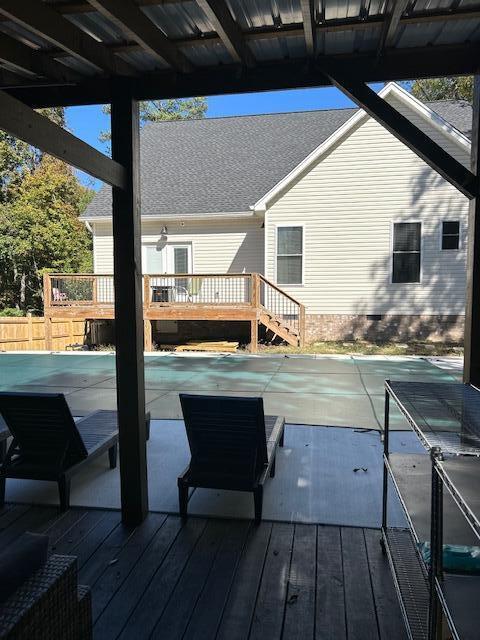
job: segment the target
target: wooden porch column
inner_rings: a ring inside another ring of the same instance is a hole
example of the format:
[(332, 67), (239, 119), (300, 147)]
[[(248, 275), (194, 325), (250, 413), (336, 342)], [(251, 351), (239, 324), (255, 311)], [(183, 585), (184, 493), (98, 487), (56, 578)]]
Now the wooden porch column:
[(464, 338), (464, 382), (480, 386), (480, 197), (478, 190), (480, 183), (479, 177), (480, 163), (480, 76), (476, 75), (474, 83), (473, 115), (471, 143), (471, 169), (476, 177), (477, 196), (470, 201), (468, 228), (467, 286), (466, 295), (465, 329)]
[(152, 331), (152, 320), (144, 320), (144, 349), (146, 352), (150, 352), (153, 350)]
[(131, 525), (138, 524), (146, 517), (148, 510), (145, 415), (144, 359), (143, 355), (144, 339), (142, 292), (139, 166), (139, 117), (138, 102), (133, 99), (128, 81), (118, 81), (112, 88), (111, 120), (112, 158), (126, 169), (126, 184), (124, 188), (113, 187), (114, 290), (115, 294), (116, 362), (122, 516), (124, 522)]

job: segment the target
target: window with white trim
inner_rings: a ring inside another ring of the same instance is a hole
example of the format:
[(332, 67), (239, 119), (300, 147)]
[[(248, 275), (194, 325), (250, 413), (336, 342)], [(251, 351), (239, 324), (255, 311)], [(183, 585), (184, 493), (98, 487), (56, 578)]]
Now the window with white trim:
[(442, 221), (442, 235), (441, 250), (458, 250), (460, 243), (460, 221)]
[(303, 264), (303, 226), (282, 226), (277, 228), (277, 267), (276, 271), (278, 284), (302, 284)]
[(392, 283), (416, 283), (420, 282), (421, 249), (421, 222), (402, 222), (393, 224), (393, 260)]

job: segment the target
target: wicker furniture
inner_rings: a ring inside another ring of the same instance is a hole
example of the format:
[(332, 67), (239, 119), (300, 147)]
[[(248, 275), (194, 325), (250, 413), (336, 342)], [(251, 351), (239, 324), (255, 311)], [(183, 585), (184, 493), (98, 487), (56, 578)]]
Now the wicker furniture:
[(253, 492), (255, 519), (258, 524), (262, 519), (263, 496), (263, 486), (268, 476), (274, 477), (277, 446), (283, 446), (285, 421), (283, 417), (264, 416), (263, 398), (252, 398), (217, 396), (207, 396), (179, 394), (191, 453), (191, 460), (189, 465), (178, 479), (180, 514), (184, 519), (187, 515), (187, 509), (190, 487), (222, 489)]
[(0, 507), (5, 501), (5, 478), (14, 478), (55, 481), (58, 483), (61, 509), (65, 510), (69, 508), (71, 477), (86, 464), (108, 451), (110, 468), (115, 468), (117, 459), (118, 430), (116, 412), (97, 411), (75, 422), (63, 394), (8, 393), (3, 391), (0, 395), (0, 412), (3, 416), (13, 438), (0, 469)]
[(40, 569), (0, 605), (0, 638), (11, 640), (90, 640), (92, 636), (91, 596), (88, 587), (77, 587), (77, 561), (75, 557), (52, 555), (44, 566)]

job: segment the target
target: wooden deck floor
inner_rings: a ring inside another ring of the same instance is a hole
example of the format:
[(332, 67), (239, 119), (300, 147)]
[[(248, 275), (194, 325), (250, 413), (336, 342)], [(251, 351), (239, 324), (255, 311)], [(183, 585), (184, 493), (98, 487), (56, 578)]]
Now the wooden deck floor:
[(243, 639), (394, 640), (406, 638), (389, 570), (380, 548), (378, 531), (369, 529), (264, 522), (257, 528), (247, 521), (192, 518), (183, 527), (178, 517), (152, 512), (139, 528), (129, 530), (121, 524), (119, 511), (73, 509), (59, 517), (55, 508), (8, 505), (0, 513), (0, 548), (7, 546), (23, 531), (45, 532), (50, 536), (52, 552), (78, 556), (80, 582), (91, 586), (93, 599), (94, 637), (99, 640), (118, 638), (139, 640), (143, 638), (239, 640)]

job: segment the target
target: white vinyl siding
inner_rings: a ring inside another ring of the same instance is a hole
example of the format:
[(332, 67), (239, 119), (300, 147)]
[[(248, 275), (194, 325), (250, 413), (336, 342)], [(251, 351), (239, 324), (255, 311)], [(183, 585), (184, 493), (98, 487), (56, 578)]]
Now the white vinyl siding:
[[(306, 305), (306, 312), (313, 314), (464, 314), (466, 257), (464, 236), (467, 232), (468, 200), (373, 119), (367, 117), (361, 123), (273, 202), (266, 211), (266, 278), (275, 278), (276, 228), (283, 224), (305, 224), (304, 256), (305, 270), (303, 287), (289, 286), (287, 291)], [(392, 284), (391, 228), (393, 222), (422, 222), (422, 279), (420, 284)], [(413, 113), (402, 103), (400, 110), (468, 167), (468, 153), (448, 136)], [(442, 220), (460, 220), (460, 251), (441, 251), (439, 242)]]
[[(225, 219), (218, 221), (185, 221), (183, 227), (180, 223), (169, 221), (142, 221), (142, 244), (158, 242), (163, 225), (167, 227), (167, 242), (183, 244), (192, 243), (192, 271), (196, 273), (222, 273), (263, 272), (264, 256), (262, 218), (248, 219), (239, 220)], [(94, 224), (94, 269), (96, 273), (113, 273), (113, 240), (111, 222), (99, 222)]]

